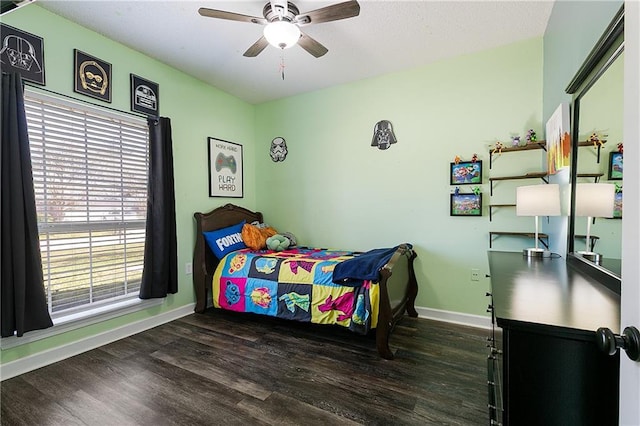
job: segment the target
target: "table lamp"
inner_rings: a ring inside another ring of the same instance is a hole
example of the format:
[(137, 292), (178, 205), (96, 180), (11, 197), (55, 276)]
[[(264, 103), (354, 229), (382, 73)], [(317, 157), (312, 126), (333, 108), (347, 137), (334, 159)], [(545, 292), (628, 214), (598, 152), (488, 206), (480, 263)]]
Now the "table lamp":
[(560, 189), (558, 184), (538, 184), (540, 185), (522, 186), (518, 187), (516, 191), (516, 216), (535, 216), (535, 248), (523, 249), (523, 255), (529, 257), (550, 257), (550, 252), (538, 247), (539, 237), (539, 225), (538, 216), (559, 216), (561, 212), (560, 197)]
[(615, 184), (593, 183), (576, 183), (575, 216), (583, 217), (587, 217), (586, 250), (577, 252), (582, 256), (587, 259), (598, 264), (602, 263), (602, 256), (598, 253), (593, 252), (590, 247), (591, 231), (592, 218), (601, 217), (612, 218), (614, 214), (615, 194)]

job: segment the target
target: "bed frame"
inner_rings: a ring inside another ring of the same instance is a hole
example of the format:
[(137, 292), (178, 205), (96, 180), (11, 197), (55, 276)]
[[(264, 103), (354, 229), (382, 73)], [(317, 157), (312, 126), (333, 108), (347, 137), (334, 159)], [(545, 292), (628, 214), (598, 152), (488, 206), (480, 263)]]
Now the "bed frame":
[[(376, 329), (376, 346), (381, 357), (387, 359), (393, 359), (393, 354), (389, 346), (389, 337), (396, 323), (403, 315), (405, 311), (412, 317), (418, 316), (414, 305), (418, 290), (413, 264), (414, 260), (417, 256), (415, 252), (405, 244), (401, 244), (390, 260), (381, 270), (379, 312), (378, 323)], [(214, 272), (219, 261), (208, 247), (203, 236), (203, 232), (219, 229), (234, 225), (245, 219), (248, 223), (255, 221), (263, 222), (263, 215), (232, 204), (226, 204), (207, 213), (195, 213), (194, 217), (197, 225), (196, 241), (193, 258), (193, 280), (196, 296), (195, 312), (202, 313), (209, 307), (213, 306), (211, 292), (211, 285)]]

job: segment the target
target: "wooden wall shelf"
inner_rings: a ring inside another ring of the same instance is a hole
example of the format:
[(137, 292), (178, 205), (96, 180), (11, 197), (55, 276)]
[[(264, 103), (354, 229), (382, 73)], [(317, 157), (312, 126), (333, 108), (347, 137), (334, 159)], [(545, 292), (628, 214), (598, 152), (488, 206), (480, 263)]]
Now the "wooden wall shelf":
[(533, 143), (529, 143), (524, 146), (505, 146), (500, 150), (494, 154), (495, 148), (489, 148), (490, 160), (490, 170), (492, 166), (492, 159), (494, 155), (499, 155), (503, 153), (515, 152), (520, 151), (535, 150), (542, 149), (546, 151), (546, 143), (546, 140), (537, 141)]
[(586, 140), (588, 141), (579, 141), (578, 144), (579, 147), (584, 147), (588, 146), (595, 147), (597, 150), (597, 161), (598, 165), (600, 163), (600, 159), (601, 149), (604, 144), (606, 144), (607, 140), (603, 140), (598, 143), (594, 144), (593, 142)]
[(545, 178), (548, 176), (547, 172), (530, 172), (532, 173), (527, 173), (523, 175), (506, 176), (498, 177), (490, 177), (489, 180), (491, 184), (490, 195), (493, 195), (493, 181), (511, 180), (515, 180), (528, 179), (538, 178), (542, 179), (546, 184), (549, 181)]
[[(489, 248), (492, 248), (492, 244), (494, 237), (505, 236), (522, 237), (531, 238), (535, 238), (535, 232), (522, 232), (500, 231), (490, 231), (489, 234), (490, 238), (489, 243)], [(544, 247), (548, 249), (548, 235), (544, 233), (538, 233), (538, 240)]]
[(491, 222), (492, 220), (492, 212), (493, 208), (510, 207), (514, 207), (517, 205), (514, 203), (512, 204), (490, 204), (489, 207), (489, 216)]

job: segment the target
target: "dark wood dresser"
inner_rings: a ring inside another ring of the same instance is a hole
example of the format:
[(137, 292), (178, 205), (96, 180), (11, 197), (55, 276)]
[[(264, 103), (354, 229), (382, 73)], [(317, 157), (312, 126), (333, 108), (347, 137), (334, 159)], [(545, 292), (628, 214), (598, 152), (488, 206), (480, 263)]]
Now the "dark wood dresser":
[(491, 285), (489, 310), (493, 317), (494, 330), (489, 340), (490, 354), (488, 358), (489, 408), (492, 425), (581, 425), (618, 425), (618, 408), (619, 354), (608, 356), (598, 350), (595, 331), (600, 327), (607, 327), (619, 335), (620, 296), (591, 277), (567, 264), (564, 258), (529, 259), (518, 252), (488, 251)]

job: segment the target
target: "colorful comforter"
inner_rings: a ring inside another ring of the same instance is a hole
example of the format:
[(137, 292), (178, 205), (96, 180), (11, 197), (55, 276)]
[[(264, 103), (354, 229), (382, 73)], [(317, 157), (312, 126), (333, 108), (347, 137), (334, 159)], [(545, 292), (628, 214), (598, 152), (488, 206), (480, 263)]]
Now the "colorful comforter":
[(361, 334), (365, 334), (377, 325), (379, 302), (379, 284), (371, 280), (363, 280), (359, 286), (345, 286), (333, 282), (333, 271), (337, 264), (358, 256), (353, 252), (303, 248), (296, 248), (280, 252), (241, 250), (230, 253), (221, 260), (214, 274), (213, 281), (213, 301), (215, 307), (241, 312), (250, 312), (287, 319), (322, 324), (338, 324)]

